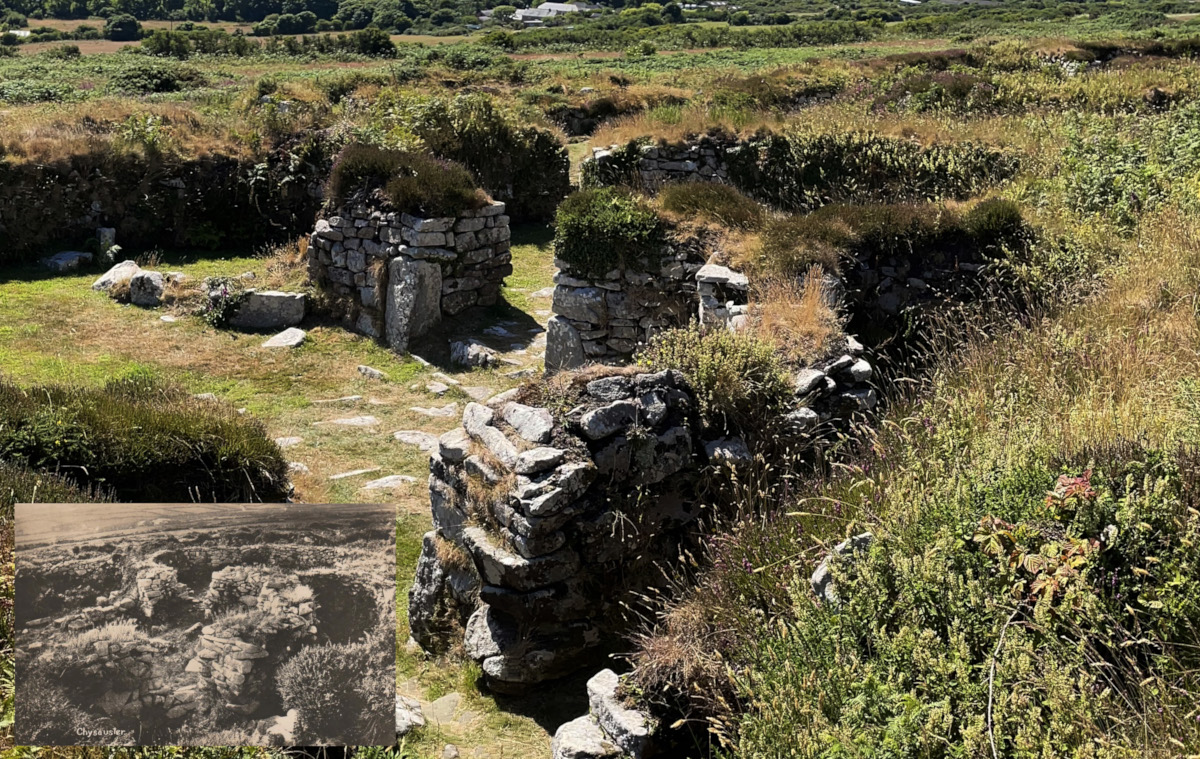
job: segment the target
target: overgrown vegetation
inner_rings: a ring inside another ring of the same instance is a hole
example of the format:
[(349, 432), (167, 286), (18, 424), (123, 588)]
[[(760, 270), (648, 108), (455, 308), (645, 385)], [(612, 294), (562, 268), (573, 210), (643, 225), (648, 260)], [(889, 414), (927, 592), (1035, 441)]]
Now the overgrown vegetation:
[(338, 207), (353, 193), (380, 190), (396, 210), (423, 217), (453, 216), (460, 211), (478, 209), (487, 203), (487, 196), (476, 187), (473, 178), (463, 166), (422, 154), (387, 149), (355, 143), (347, 146), (336, 156), (331, 170), (326, 195), (331, 207)]
[(556, 219), (555, 256), (583, 272), (601, 277), (613, 270), (630, 268), (638, 271), (652, 263), (651, 257), (661, 256), (667, 233), (666, 224), (647, 198), (616, 187), (579, 191), (570, 196), (559, 206)]
[[(260, 423), (226, 406), (193, 398), (184, 392), (146, 376), (112, 381), (101, 389), (58, 387), (20, 387), (9, 382), (0, 383), (0, 459), (39, 471), (53, 472), (82, 489), (94, 488), (125, 501), (144, 502), (235, 501), (282, 501), (287, 495), (287, 463)], [(53, 477), (46, 481), (66, 493)]]

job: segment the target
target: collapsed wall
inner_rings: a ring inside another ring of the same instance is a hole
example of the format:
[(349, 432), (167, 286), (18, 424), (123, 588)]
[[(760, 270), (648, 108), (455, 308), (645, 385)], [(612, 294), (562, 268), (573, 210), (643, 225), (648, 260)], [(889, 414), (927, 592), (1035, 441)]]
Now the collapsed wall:
[(505, 278), (512, 273), (509, 220), (503, 203), (492, 202), (478, 209), (463, 209), (453, 216), (422, 218), (396, 211), (378, 197), (359, 193), (317, 221), (309, 242), (308, 255), (310, 279), (331, 296), (333, 310), (349, 329), (383, 340), (395, 351), (406, 351), (409, 341), (435, 329), (444, 317), (453, 317), (474, 306), (495, 305)]
[[(428, 651), (446, 650), (459, 636), (466, 653), (480, 663), (489, 686), (498, 691), (519, 691), (578, 669), (628, 628), (627, 603), (662, 580), (661, 565), (674, 561), (701, 513), (700, 486), (708, 467), (741, 467), (752, 459), (745, 442), (702, 427), (694, 393), (682, 374), (674, 370), (652, 373), (617, 368), (566, 375), (556, 381), (571, 389), (539, 403), (537, 385), (500, 395), (485, 404), (468, 404), (461, 427), (443, 435), (431, 459), (429, 483), (434, 530), (425, 536), (408, 609), (413, 638)], [(862, 346), (851, 340), (844, 354), (796, 373), (796, 407), (788, 418), (795, 435), (812, 434), (817, 426), (869, 409), (875, 403), (870, 364), (860, 357)]]

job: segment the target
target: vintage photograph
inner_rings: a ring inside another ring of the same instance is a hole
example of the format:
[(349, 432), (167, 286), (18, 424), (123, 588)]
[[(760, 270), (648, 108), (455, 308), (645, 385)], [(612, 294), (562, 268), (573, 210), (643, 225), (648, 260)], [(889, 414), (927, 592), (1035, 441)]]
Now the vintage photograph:
[(395, 509), (388, 505), (230, 504), (19, 504), (16, 508), (16, 742), (28, 745), (307, 745), (387, 745), (393, 741), (395, 690)]

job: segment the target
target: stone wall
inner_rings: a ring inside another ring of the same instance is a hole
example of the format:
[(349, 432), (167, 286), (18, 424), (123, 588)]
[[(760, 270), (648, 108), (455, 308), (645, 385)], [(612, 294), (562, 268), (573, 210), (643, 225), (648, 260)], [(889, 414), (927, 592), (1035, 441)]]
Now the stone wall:
[[(228, 709), (248, 715), (258, 709), (264, 688), (272, 687), (272, 677), (248, 679), (251, 671), (261, 666), (277, 667), (290, 652), (289, 646), (292, 641), (313, 640), (317, 632), (314, 622), (315, 607), (313, 591), (294, 574), (284, 574), (267, 566), (230, 566), (215, 573), (203, 603), (206, 613), (215, 620), (202, 628), (195, 655), (187, 664), (186, 671), (197, 674), (203, 687), (220, 698)], [(239, 612), (258, 612), (252, 623)]]
[[(540, 682), (570, 673), (597, 654), (627, 628), (625, 601), (659, 581), (658, 564), (675, 560), (701, 508), (698, 485), (707, 467), (741, 467), (752, 459), (744, 441), (720, 436), (701, 428), (694, 395), (680, 372), (640, 373), (615, 368), (605, 377), (592, 372), (562, 378), (572, 390), (553, 404), (558, 412), (519, 401), (536, 399), (536, 386), (466, 406), (461, 427), (443, 435), (431, 459), (430, 492), (434, 531), (426, 535), (410, 600), (409, 616), (414, 639), (429, 651), (446, 649), (446, 635), (461, 635), (466, 653), (480, 663), (490, 687), (498, 691), (520, 691)], [(796, 373), (796, 407), (788, 418), (796, 435), (811, 434), (820, 423), (869, 409), (875, 403), (870, 364), (857, 355), (863, 348), (852, 341), (843, 355)]]
[(138, 600), (143, 612), (147, 618), (153, 617), (156, 605), (182, 594), (186, 590), (178, 581), (177, 571), (173, 568), (152, 562), (147, 562), (138, 568), (135, 583)]
[(333, 297), (335, 311), (348, 327), (371, 337), (384, 339), (393, 350), (406, 351), (410, 339), (422, 336), (438, 325), (443, 316), (454, 317), (474, 305), (487, 306), (497, 303), (504, 279), (512, 272), (509, 219), (503, 203), (493, 202), (477, 210), (463, 210), (453, 217), (421, 218), (390, 210), (384, 202), (358, 194), (317, 222), (308, 246), (309, 270), (312, 280)]
[(728, 156), (744, 148), (736, 139), (705, 136), (690, 144), (668, 145), (630, 143), (624, 147), (613, 145), (608, 148), (594, 148), (591, 157), (584, 161), (582, 168), (585, 186), (627, 184), (652, 193), (667, 183), (690, 181), (711, 181), (724, 182), (729, 179)]
[(658, 259), (642, 269), (613, 270), (600, 277), (582, 271), (557, 258), (552, 309), (554, 313), (547, 326), (547, 350), (545, 364), (548, 370), (569, 369), (591, 362), (616, 364), (627, 359), (657, 331), (686, 325), (696, 314), (697, 290), (695, 276), (705, 262), (703, 246), (698, 240), (669, 242)]

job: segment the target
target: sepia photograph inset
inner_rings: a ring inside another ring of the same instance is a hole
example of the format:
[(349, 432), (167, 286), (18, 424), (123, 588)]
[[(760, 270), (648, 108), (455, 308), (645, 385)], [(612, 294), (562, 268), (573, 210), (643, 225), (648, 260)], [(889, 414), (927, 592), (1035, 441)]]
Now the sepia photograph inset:
[(16, 741), (25, 745), (313, 745), (387, 745), (394, 741), (395, 667), (395, 514), (393, 505), (234, 504), (18, 504), (16, 508)]

